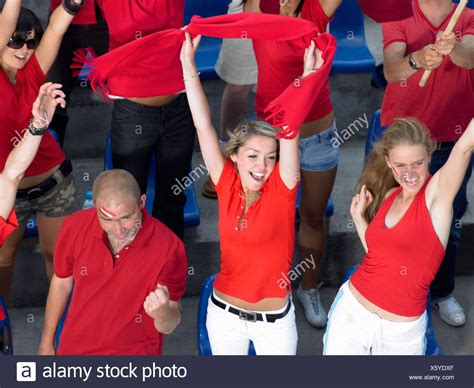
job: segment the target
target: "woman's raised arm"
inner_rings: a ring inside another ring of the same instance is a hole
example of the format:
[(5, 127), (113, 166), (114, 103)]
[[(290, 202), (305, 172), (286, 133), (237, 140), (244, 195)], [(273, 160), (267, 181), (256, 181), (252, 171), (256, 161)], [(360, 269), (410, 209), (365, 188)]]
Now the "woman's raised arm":
[(6, 46), (9, 41), (15, 30), (21, 6), (21, 0), (6, 0), (1, 14), (0, 15), (0, 48)]
[(44, 74), (48, 73), (56, 58), (64, 35), (69, 27), (75, 16), (84, 5), (85, 0), (63, 0), (62, 6), (59, 6), (52, 14), (45, 32), (35, 54), (39, 64)]
[(199, 74), (195, 62), (195, 55), (201, 38), (199, 35), (192, 40), (189, 33), (185, 33), (186, 37), (182, 49), (180, 57), (183, 69), (183, 75), (185, 83), (187, 96), (197, 132), (199, 142), (204, 161), (208, 169), (212, 181), (217, 184), (223, 170), (225, 162), (225, 157), (221, 151), (216, 131), (212, 124), (210, 108), (199, 78)]

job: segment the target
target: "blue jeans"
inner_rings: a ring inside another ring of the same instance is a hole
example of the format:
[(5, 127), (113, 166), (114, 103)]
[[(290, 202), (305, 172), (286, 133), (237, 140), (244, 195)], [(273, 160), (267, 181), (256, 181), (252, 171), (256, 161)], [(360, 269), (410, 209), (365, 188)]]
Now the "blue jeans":
[(188, 174), (191, 163), (195, 134), (195, 130), (186, 94), (180, 94), (176, 99), (167, 105), (158, 107), (147, 106), (127, 100), (115, 100), (112, 117), (111, 140), (112, 159), (114, 168), (120, 168), (128, 171), (136, 178), (142, 193), (146, 193), (149, 165), (152, 154), (156, 150), (155, 199), (153, 209), (153, 216), (157, 218), (182, 239), (184, 232), (184, 206), (186, 202), (186, 195), (182, 192), (176, 196), (172, 188), (179, 181)]
[[(468, 203), (467, 196), (467, 185), (471, 176), (474, 161), (474, 157), (472, 157), (460, 189), (455, 198), (453, 204), (453, 220), (451, 226), (450, 234), (445, 256), (436, 276), (431, 286), (430, 290), (432, 299), (440, 298), (447, 296), (453, 292), (455, 285), (455, 280), (456, 258), (458, 253), (461, 233), (461, 229), (460, 220), (466, 211)], [(446, 163), (452, 150), (452, 146), (445, 146), (434, 152), (430, 163), (429, 172), (433, 175)]]

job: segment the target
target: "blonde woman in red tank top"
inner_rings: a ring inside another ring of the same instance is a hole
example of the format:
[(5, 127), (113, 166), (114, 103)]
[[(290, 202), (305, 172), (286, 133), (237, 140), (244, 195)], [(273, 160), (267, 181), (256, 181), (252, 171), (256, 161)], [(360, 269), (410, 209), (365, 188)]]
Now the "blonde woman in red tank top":
[(376, 144), (360, 177), (356, 194), (353, 198), (350, 211), (366, 253), (364, 260), (352, 276), (341, 288), (331, 308), (327, 329), (324, 338), (324, 354), (331, 355), (379, 354), (390, 355), (421, 355), (425, 353), (426, 307), (429, 287), (443, 259), (452, 220), (454, 198), (460, 187), (474, 151), (474, 119), (456, 144), (446, 164), (431, 177), (428, 170), (431, 156), (436, 146), (427, 129), (415, 119), (396, 119), (385, 133), (381, 141)]

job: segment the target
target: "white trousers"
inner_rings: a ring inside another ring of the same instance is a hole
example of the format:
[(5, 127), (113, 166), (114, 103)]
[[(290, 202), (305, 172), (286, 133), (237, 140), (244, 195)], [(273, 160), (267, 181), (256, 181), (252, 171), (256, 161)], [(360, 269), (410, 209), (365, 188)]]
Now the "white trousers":
[[(273, 322), (259, 321), (253, 322), (240, 319), (240, 317), (217, 306), (209, 299), (206, 325), (208, 332), (211, 348), (213, 355), (248, 355), (249, 345), (250, 339), (253, 343), (257, 355), (296, 355), (297, 343), (298, 338), (295, 320), (295, 310), (292, 302), (288, 314), (284, 317)], [(262, 312), (258, 311), (258, 313), (266, 314), (277, 314), (285, 311), (286, 306), (280, 310)], [(239, 308), (222, 300), (214, 294), (214, 298), (230, 307)]]
[(330, 309), (326, 331), (323, 340), (324, 346), (323, 355), (424, 355), (426, 347), (425, 335), (427, 323), (427, 317), (426, 312), (417, 319), (409, 322), (395, 322), (383, 319), (376, 314), (370, 312), (357, 301), (350, 289), (346, 281), (341, 287)]

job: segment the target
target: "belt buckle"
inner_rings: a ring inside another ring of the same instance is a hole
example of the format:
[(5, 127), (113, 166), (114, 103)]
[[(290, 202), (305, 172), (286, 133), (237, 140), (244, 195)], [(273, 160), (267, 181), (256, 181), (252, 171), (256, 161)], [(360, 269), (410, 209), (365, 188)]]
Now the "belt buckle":
[(28, 196), (26, 197), (34, 197), (34, 198), (42, 196), (44, 193), (43, 189), (40, 187), (36, 187), (27, 191), (26, 195)]
[(247, 312), (239, 310), (239, 318), (242, 320), (244, 320), (252, 322), (256, 322), (257, 320), (257, 313), (253, 312)]

